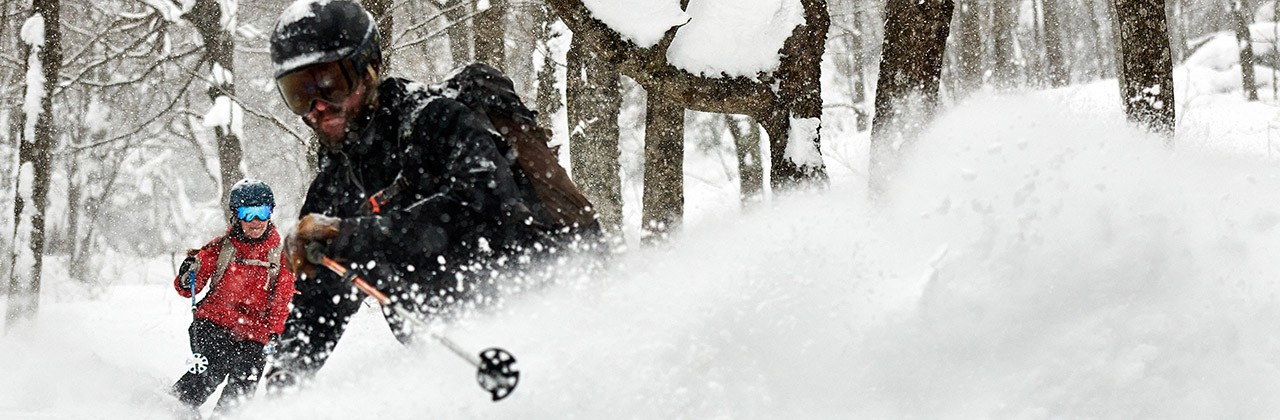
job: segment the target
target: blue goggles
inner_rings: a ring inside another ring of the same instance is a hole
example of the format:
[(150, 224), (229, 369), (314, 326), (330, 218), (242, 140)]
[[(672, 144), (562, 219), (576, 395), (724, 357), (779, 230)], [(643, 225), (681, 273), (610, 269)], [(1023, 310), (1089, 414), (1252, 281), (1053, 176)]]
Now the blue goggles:
[(270, 219), (274, 207), (267, 205), (262, 206), (249, 206), (239, 207), (237, 210), (237, 216), (240, 220), (247, 221), (252, 221), (256, 218), (265, 221)]

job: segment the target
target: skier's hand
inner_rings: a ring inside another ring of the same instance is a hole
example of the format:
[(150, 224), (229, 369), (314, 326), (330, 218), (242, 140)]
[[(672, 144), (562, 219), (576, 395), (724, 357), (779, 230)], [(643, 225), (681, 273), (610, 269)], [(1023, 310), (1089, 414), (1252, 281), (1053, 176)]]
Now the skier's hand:
[(198, 260), (193, 256), (189, 256), (184, 259), (179, 268), (178, 271), (180, 274), (188, 272), (192, 265), (197, 263)]
[(342, 219), (313, 213), (305, 216), (300, 220), (295, 231), (296, 235), (300, 238), (307, 241), (320, 241), (332, 239), (338, 235), (339, 226)]
[(191, 286), (192, 276), (189, 274), (199, 270), (199, 262), (194, 256), (190, 256), (184, 259), (179, 268), (179, 285), (184, 289), (189, 289)]
[(288, 241), (286, 245), (286, 251), (291, 269), (296, 273), (304, 274), (308, 277), (314, 277), (315, 271), (315, 266), (307, 257), (307, 244), (313, 242), (322, 242), (332, 239), (337, 236), (340, 223), (342, 219), (313, 213), (305, 216), (300, 220), (293, 233), (289, 235)]
[(274, 355), (278, 350), (278, 345), (279, 341), (278, 334), (270, 334), (267, 342), (264, 346), (263, 350), (263, 354), (269, 356)]

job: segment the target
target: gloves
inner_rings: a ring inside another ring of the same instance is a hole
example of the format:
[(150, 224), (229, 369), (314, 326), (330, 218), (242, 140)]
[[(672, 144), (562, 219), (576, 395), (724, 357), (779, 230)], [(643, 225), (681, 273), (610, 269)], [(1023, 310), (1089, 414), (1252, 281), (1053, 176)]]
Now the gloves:
[(279, 339), (278, 334), (270, 334), (267, 342), (263, 348), (263, 354), (267, 356), (273, 355), (277, 352)]
[(342, 219), (313, 213), (305, 216), (300, 220), (294, 232), (290, 234), (286, 246), (286, 253), (290, 267), (295, 273), (304, 274), (309, 277), (314, 277), (315, 269), (313, 262), (307, 259), (307, 244), (314, 242), (321, 242), (331, 240), (337, 236)]
[(179, 275), (178, 281), (180, 286), (184, 289), (190, 289), (193, 276), (190, 274), (198, 272), (200, 264), (199, 263), (195, 256), (188, 256), (181, 264), (178, 271)]
[(198, 260), (193, 256), (189, 256), (184, 259), (180, 266), (178, 270), (179, 273), (185, 273), (189, 271), (192, 265), (196, 265), (198, 268)]

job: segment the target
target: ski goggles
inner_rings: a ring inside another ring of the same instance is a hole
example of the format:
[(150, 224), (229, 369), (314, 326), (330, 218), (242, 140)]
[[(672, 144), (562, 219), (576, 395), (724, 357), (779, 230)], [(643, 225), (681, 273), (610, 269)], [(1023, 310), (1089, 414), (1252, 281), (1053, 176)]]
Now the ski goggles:
[(237, 208), (237, 218), (247, 222), (255, 219), (263, 220), (265, 221), (270, 219), (273, 210), (272, 206), (265, 205), (263, 206), (245, 206)]
[(333, 104), (338, 104), (348, 98), (354, 89), (358, 75), (349, 59), (343, 59), (334, 61), (316, 64), (304, 67), (277, 78), (278, 90), (289, 110), (297, 115), (307, 115), (315, 101), (323, 101)]

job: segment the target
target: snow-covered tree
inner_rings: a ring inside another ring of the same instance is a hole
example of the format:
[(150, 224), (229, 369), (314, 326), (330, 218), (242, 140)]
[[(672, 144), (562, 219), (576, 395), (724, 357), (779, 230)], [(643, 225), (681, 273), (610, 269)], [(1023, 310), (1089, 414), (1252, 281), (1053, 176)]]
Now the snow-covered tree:
[[(820, 74), (829, 21), (825, 0), (756, 1), (732, 5), (708, 1), (688, 3), (688, 11), (677, 0), (650, 2), (643, 4), (573, 0), (551, 0), (547, 2), (573, 32), (574, 39), (593, 51), (596, 59), (608, 62), (645, 89), (649, 102), (657, 99), (672, 106), (701, 111), (750, 115), (763, 126), (771, 139), (771, 182), (777, 189), (825, 179), (825, 170), (819, 151), (819, 124), (822, 110)], [(672, 193), (662, 194), (669, 201), (681, 196), (679, 183), (672, 180), (658, 186), (646, 185), (646, 190), (657, 188)], [(632, 7), (657, 8), (645, 14), (653, 18), (636, 22)], [(669, 214), (683, 203), (668, 201), (647, 208), (661, 208)], [(731, 7), (756, 13), (730, 13), (717, 7)], [(646, 214), (644, 220), (663, 219), (653, 214)], [(662, 158), (669, 163), (680, 156)], [(760, 23), (772, 18), (771, 26)], [(666, 173), (678, 172), (667, 168)]]
[(196, 0), (184, 18), (194, 25), (202, 38), (205, 49), (205, 60), (208, 64), (208, 95), (213, 104), (204, 117), (204, 125), (213, 129), (217, 140), (222, 192), (222, 196), (226, 196), (234, 184), (244, 177), (242, 166), (243, 149), (241, 142), (244, 136), (243, 130), (244, 116), (243, 107), (235, 99), (235, 76), (234, 55), (235, 45), (233, 34), (237, 21), (237, 0)]
[(5, 314), (8, 320), (30, 319), (38, 311), (46, 232), (45, 233), (54, 136), (52, 89), (58, 79), (62, 57), (60, 30), (60, 0), (35, 0), (32, 4), (32, 11), (21, 29), (21, 39), (28, 46), (24, 52), (26, 69), (25, 90), (21, 119), (23, 125), (20, 140), (15, 201), (13, 243), (8, 306)]

